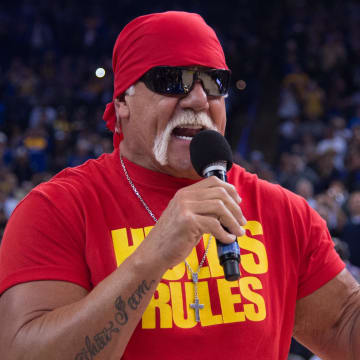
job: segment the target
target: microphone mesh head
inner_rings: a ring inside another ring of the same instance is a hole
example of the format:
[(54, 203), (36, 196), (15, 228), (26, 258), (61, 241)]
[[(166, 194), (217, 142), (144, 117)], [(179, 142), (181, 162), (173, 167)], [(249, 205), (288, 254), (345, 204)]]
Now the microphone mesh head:
[(192, 164), (197, 173), (201, 176), (203, 176), (203, 170), (211, 164), (221, 161), (225, 161), (227, 164), (227, 170), (230, 170), (233, 162), (232, 155), (232, 151), (229, 144), (225, 138), (221, 134), (216, 131), (210, 130), (204, 130), (195, 135), (190, 144), (190, 155)]

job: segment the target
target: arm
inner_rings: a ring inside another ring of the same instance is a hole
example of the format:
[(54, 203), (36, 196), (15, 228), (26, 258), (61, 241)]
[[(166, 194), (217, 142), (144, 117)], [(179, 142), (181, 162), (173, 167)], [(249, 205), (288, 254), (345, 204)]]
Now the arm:
[[(154, 292), (164, 270), (147, 262), (148, 257), (143, 254), (143, 249), (139, 249), (136, 255), (126, 261), (114, 272), (89, 293), (81, 287), (72, 283), (56, 281), (38, 281), (26, 283), (15, 286), (4, 293), (0, 300), (0, 309), (1, 327), (0, 344), (3, 354), (6, 349), (4, 360), (27, 359), (91, 359), (94, 354), (99, 359), (119, 359), (146, 306)], [(129, 306), (128, 299), (136, 296), (136, 301)]]
[(294, 333), (294, 337), (324, 360), (353, 360), (358, 359), (360, 352), (360, 286), (353, 278), (347, 270), (345, 269), (333, 279), (312, 294), (297, 301)]
[(223, 229), (222, 224), (238, 237), (244, 233), (239, 224), (245, 225), (239, 205), (239, 199), (234, 187), (215, 178), (209, 178), (179, 191), (171, 201), (154, 228), (133, 254), (117, 269), (88, 293), (82, 288), (71, 283), (55, 281), (36, 281), (14, 286), (5, 292), (0, 298), (0, 345), (3, 360), (34, 359), (38, 360), (63, 359), (87, 360), (96, 355), (96, 359), (119, 359), (123, 353), (129, 340), (160, 280), (166, 270), (184, 260), (199, 241), (203, 233), (209, 232), (225, 243), (231, 243), (235, 238)]

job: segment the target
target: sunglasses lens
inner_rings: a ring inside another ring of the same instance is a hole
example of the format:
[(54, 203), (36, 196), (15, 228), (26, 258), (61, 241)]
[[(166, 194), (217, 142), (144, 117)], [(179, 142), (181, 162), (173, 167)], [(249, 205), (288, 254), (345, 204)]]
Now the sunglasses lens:
[(186, 69), (187, 68), (160, 66), (162, 67), (155, 67), (149, 70), (141, 79), (149, 89), (157, 93), (167, 95), (172, 95), (187, 94), (192, 88), (194, 80), (194, 73), (197, 79), (201, 80), (204, 88), (208, 95), (217, 96), (227, 95), (230, 83), (230, 71), (226, 70), (210, 70), (198, 71)]
[(162, 94), (182, 94), (181, 85), (181, 73), (178, 71), (173, 71), (176, 69), (169, 67), (155, 67), (150, 70), (146, 73), (142, 79), (147, 87), (151, 90), (157, 93)]
[(182, 94), (183, 92), (182, 81), (182, 76), (181, 72), (177, 69), (172, 68), (168, 67), (170, 68), (164, 68), (160, 70), (159, 75), (159, 87), (163, 94)]
[(192, 87), (194, 79), (194, 75), (195, 71), (190, 70), (186, 69), (182, 69), (181, 72), (182, 85), (184, 90), (184, 93), (188, 93)]
[(204, 87), (209, 95), (218, 96), (222, 95), (226, 95), (229, 89), (230, 81), (230, 72), (225, 70), (210, 70), (205, 72), (200, 72), (198, 77), (202, 82)]

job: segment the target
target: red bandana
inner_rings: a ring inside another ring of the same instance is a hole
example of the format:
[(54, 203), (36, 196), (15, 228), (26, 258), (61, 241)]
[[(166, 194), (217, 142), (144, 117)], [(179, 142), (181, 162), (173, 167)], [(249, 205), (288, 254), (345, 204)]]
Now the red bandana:
[[(145, 73), (154, 66), (191, 66), (195, 65), (221, 69), (228, 69), (223, 51), (218, 39), (213, 29), (207, 25), (200, 15), (193, 13), (171, 11), (152, 14), (139, 17), (130, 22), (121, 32), (116, 41), (113, 52), (114, 90), (113, 100), (122, 94)], [(114, 147), (118, 147), (122, 136), (114, 131), (116, 118), (114, 105), (113, 101), (107, 104), (103, 118), (106, 122), (107, 127), (114, 132)]]

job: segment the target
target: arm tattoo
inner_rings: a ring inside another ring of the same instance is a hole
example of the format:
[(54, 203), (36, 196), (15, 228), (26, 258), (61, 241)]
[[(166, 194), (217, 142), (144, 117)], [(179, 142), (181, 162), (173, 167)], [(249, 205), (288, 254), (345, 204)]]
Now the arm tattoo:
[[(94, 336), (91, 340), (89, 336), (85, 336), (85, 345), (75, 357), (75, 360), (91, 360), (111, 342), (113, 333), (120, 333), (120, 328), (114, 326), (114, 321), (109, 321), (108, 326)], [(150, 290), (155, 281), (156, 280), (151, 280), (149, 284), (144, 279), (131, 296), (128, 298), (127, 303), (130, 309), (136, 310), (140, 304), (143, 298)], [(126, 325), (128, 321), (128, 314), (126, 308), (126, 303), (120, 295), (115, 301), (115, 306), (116, 312), (114, 318), (115, 323), (120, 326)]]
[(148, 286), (145, 280), (138, 286), (138, 287), (136, 291), (134, 292), (132, 296), (129, 297), (128, 302), (129, 307), (133, 310), (136, 310), (141, 302), (142, 299), (145, 294), (149, 291), (152, 284), (153, 284), (154, 280), (151, 281), (149, 285)]
[(81, 351), (81, 352), (76, 355), (75, 360), (90, 360), (104, 348), (112, 339), (112, 333), (118, 333), (121, 329), (114, 327), (114, 324), (111, 320), (109, 323), (109, 327), (106, 327), (100, 332), (93, 337), (93, 341), (90, 340), (89, 336), (86, 336), (85, 341), (85, 347)]
[(115, 302), (115, 307), (118, 311), (115, 315), (115, 321), (120, 325), (124, 325), (126, 324), (128, 320), (128, 316), (126, 310), (125, 312), (126, 303), (122, 298), (121, 296), (117, 298)]

